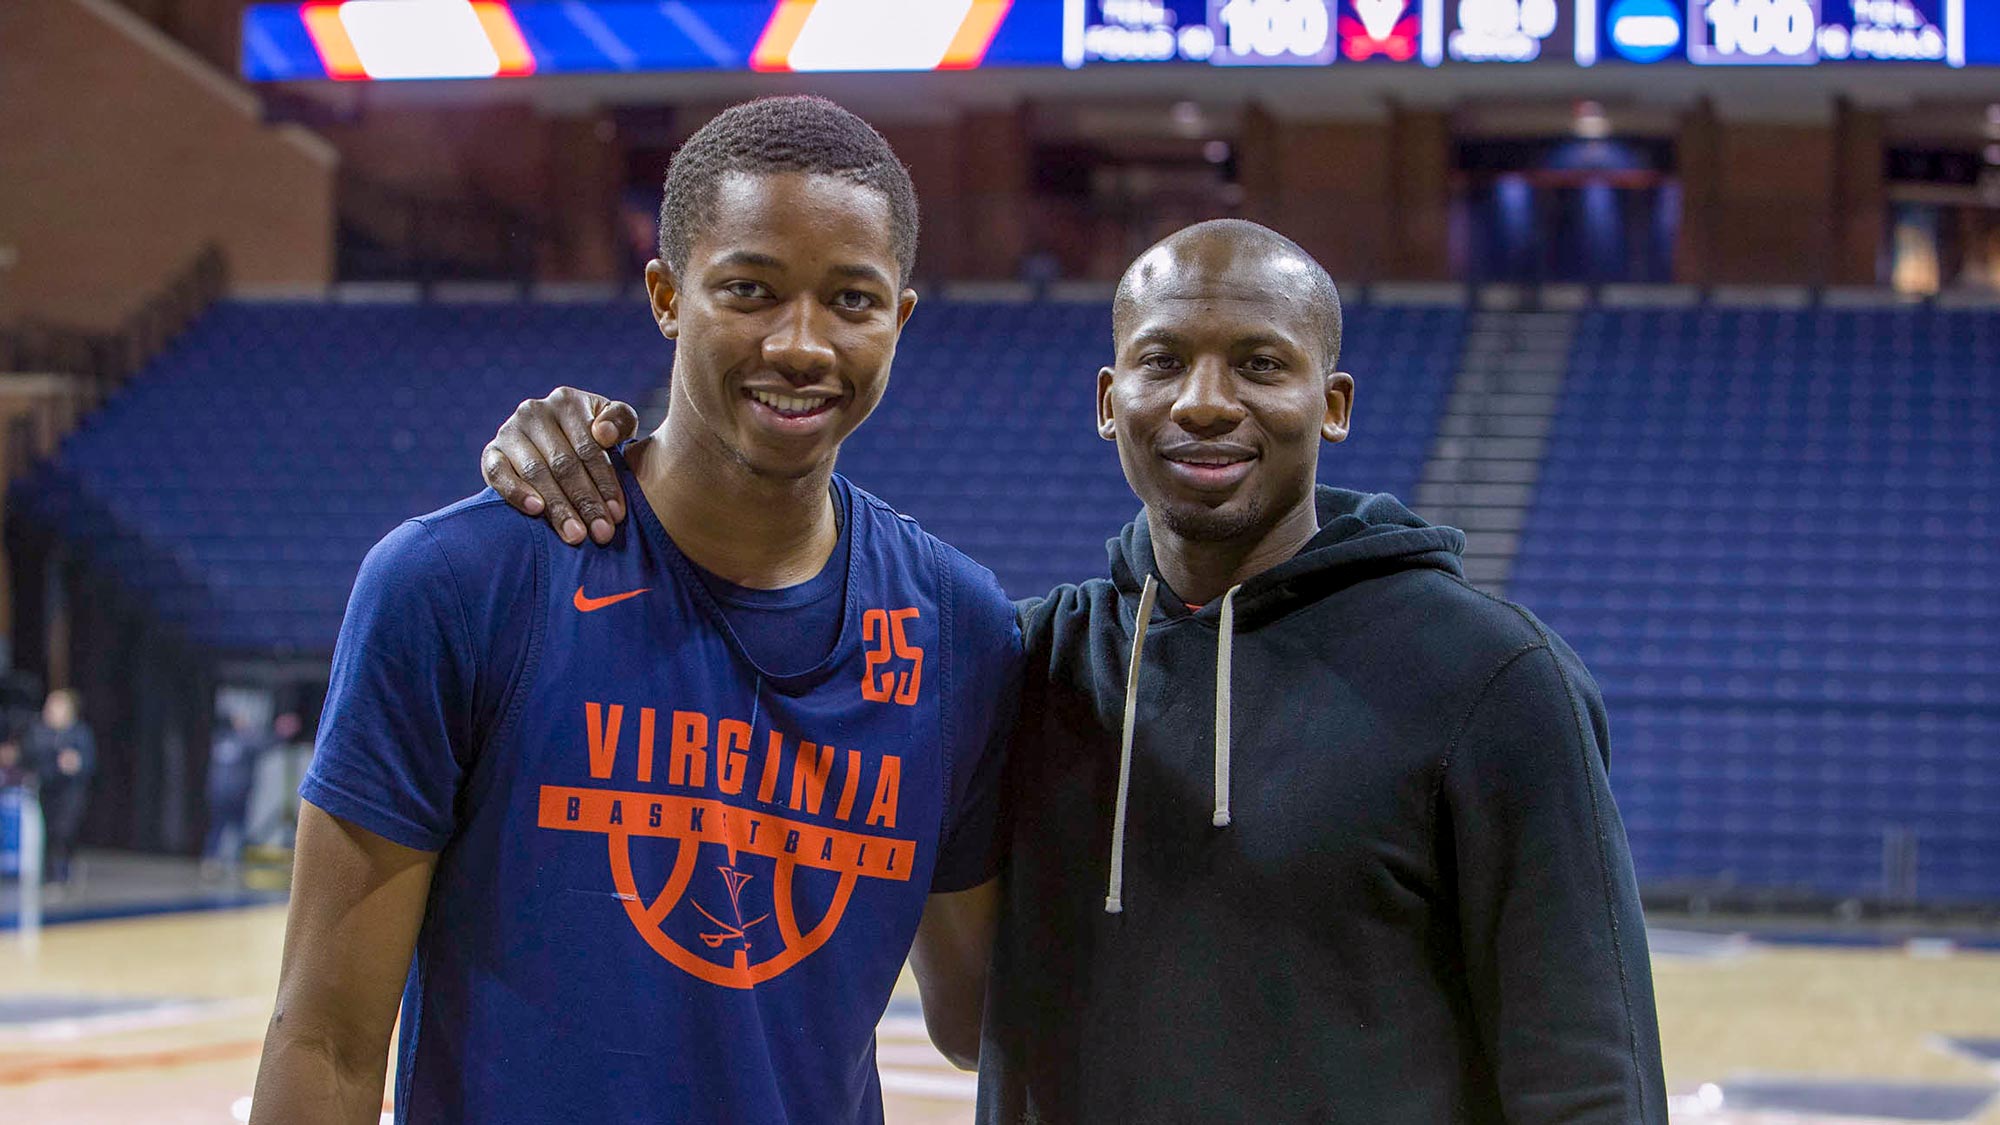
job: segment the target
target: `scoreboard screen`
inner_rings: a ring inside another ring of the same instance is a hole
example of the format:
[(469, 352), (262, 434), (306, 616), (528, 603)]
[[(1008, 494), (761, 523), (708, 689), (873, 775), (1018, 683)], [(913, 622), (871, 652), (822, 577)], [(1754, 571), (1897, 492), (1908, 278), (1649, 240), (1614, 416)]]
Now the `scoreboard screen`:
[(1101, 63), (1181, 61), (1230, 66), (1314, 66), (1340, 62), (1437, 64), (1448, 60), (1474, 62), (1530, 62), (1541, 58), (1554, 42), (1554, 56), (1566, 55), (1570, 38), (1568, 4), (1550, 0), (1108, 0), (1068, 3), (1063, 64), (1072, 67)]
[(1234, 67), (1421, 66), (1556, 64), (1744, 66), (1885, 65), (1945, 67), (2000, 63), (2000, 3), (1989, 0), (311, 0), (251, 4), (243, 15), (243, 74), (255, 81), (518, 77), (536, 74), (696, 71), (904, 71), (1016, 66), (1084, 68), (1167, 64)]
[(1579, 42), (1579, 62), (1651, 63), (1679, 59), (1697, 65), (1812, 65), (1820, 63), (1891, 62), (1960, 66), (1967, 64), (1965, 0), (1612, 0), (1603, 6), (1599, 41), (1592, 46)]

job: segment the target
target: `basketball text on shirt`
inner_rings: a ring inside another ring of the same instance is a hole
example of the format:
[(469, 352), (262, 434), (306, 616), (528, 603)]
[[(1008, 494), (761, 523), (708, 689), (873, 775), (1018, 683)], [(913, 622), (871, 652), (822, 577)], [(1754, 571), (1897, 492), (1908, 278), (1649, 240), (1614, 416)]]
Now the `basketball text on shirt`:
[[(615, 888), (632, 923), (656, 953), (701, 980), (731, 988), (749, 988), (781, 974), (824, 944), (836, 929), (860, 877), (908, 881), (915, 858), (915, 840), (884, 834), (896, 830), (903, 762), (897, 755), (872, 755), (772, 729), (759, 741), (752, 723), (741, 717), (589, 700), (582, 705), (589, 779), (634, 784), (645, 789), (544, 785), (539, 790), (538, 827), (606, 835)], [(673, 838), (677, 850), (664, 887), (650, 904), (642, 900), (633, 874), (631, 838)], [(822, 917), (809, 931), (799, 928), (792, 883), (799, 867), (836, 874), (840, 880)], [(662, 926), (686, 900), (702, 921), (701, 945), (730, 960), (718, 962), (679, 943)], [(701, 864), (705, 844), (721, 847), (727, 862)], [(742, 852), (771, 862), (746, 869), (738, 865)], [(748, 887), (767, 878), (768, 897)], [(842, 828), (801, 819), (830, 817)], [(745, 904), (769, 902), (768, 912)], [(915, 671), (905, 681), (914, 695)]]

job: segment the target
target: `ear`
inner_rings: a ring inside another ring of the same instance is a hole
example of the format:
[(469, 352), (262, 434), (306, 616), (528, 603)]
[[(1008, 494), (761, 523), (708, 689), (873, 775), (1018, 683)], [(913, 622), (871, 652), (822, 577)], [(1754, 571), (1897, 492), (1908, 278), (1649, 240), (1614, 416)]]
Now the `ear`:
[(677, 284), (668, 265), (658, 258), (648, 262), (645, 271), (645, 281), (654, 318), (663, 336), (669, 339), (676, 339), (678, 334), (678, 291)]
[(918, 295), (914, 289), (904, 288), (898, 298), (897, 309), (897, 329), (899, 333), (913, 312), (918, 302)]
[(1116, 441), (1116, 433), (1111, 402), (1111, 395), (1114, 379), (1113, 369), (1107, 366), (1100, 369), (1098, 376), (1096, 406), (1097, 404), (1097, 430), (1103, 440)]
[(1335, 443), (1342, 441), (1348, 436), (1349, 432), (1354, 390), (1354, 379), (1348, 373), (1335, 371), (1327, 374), (1325, 378), (1325, 411), (1322, 423), (1322, 435), (1325, 441)]

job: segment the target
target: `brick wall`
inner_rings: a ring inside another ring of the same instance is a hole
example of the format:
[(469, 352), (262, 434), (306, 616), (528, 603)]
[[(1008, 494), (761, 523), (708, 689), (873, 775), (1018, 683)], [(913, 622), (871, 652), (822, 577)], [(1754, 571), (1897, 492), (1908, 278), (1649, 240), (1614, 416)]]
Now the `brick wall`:
[(32, 316), (95, 329), (115, 326), (213, 240), (226, 250), (236, 282), (255, 284), (325, 284), (332, 276), (335, 152), (299, 127), (262, 125), (256, 103), (238, 84), (111, 0), (5, 0), (0, 3), (0, 248), (11, 248), (14, 261), (0, 287), (0, 320)]

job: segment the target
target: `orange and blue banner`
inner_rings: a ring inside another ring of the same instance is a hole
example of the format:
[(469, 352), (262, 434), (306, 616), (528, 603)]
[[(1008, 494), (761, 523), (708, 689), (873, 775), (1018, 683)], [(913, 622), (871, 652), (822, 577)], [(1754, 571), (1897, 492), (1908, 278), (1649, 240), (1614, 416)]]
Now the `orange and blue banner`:
[(694, 71), (901, 71), (970, 69), (985, 65), (1060, 65), (1061, 7), (1004, 0), (588, 0), (311, 0), (305, 3), (255, 4), (244, 15), (242, 73), (252, 81), (509, 78), (538, 74)]
[(251, 5), (244, 13), (242, 72), (254, 81), (502, 78), (571, 73), (917, 71), (1009, 66), (1069, 67), (1170, 63), (1240, 66), (1435, 66), (1448, 64), (1801, 66), (1862, 63), (1930, 67), (2000, 64), (2000, 6), (1977, 0), (309, 0)]

